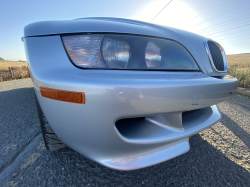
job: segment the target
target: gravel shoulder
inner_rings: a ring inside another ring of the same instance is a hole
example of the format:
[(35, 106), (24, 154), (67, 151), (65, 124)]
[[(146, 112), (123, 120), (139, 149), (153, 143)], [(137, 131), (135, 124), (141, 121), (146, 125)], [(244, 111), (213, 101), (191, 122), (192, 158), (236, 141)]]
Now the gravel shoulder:
[(1, 130), (0, 143), (0, 186), (249, 186), (250, 182), (250, 122), (249, 118), (250, 114), (250, 98), (242, 95), (236, 95), (230, 100), (219, 104), (223, 117), (220, 122), (208, 129), (190, 138), (190, 152), (173, 159), (157, 165), (134, 171), (115, 171), (104, 167), (88, 159), (69, 148), (63, 149), (57, 152), (50, 152), (46, 150), (43, 143), (36, 109), (31, 79), (20, 80), (0, 83), (0, 126)]

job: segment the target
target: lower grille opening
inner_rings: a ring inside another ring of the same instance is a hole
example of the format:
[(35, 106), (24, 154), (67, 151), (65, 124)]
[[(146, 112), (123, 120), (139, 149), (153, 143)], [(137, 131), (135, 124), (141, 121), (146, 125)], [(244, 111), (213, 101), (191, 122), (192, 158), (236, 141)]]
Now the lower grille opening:
[[(121, 119), (116, 122), (115, 125), (116, 128), (120, 134), (122, 136), (126, 139), (142, 142), (147, 141), (151, 141), (158, 140), (166, 138), (176, 137), (189, 131), (198, 128), (203, 125), (210, 118), (213, 113), (211, 106), (206, 108), (190, 111), (175, 113), (160, 114), (158, 115), (141, 117)], [(179, 116), (179, 118), (173, 118), (173, 116)], [(174, 128), (179, 125), (182, 128)]]
[(210, 118), (213, 113), (213, 112), (210, 106), (206, 108), (191, 111), (187, 111), (182, 113), (182, 125), (184, 130), (187, 130), (194, 127), (199, 125), (206, 121)]
[(116, 127), (117, 129), (121, 134), (123, 136), (126, 138), (141, 138), (152, 138), (166, 135), (167, 132), (161, 127), (154, 124), (146, 119), (146, 117), (140, 117), (138, 118), (121, 119), (116, 122)]

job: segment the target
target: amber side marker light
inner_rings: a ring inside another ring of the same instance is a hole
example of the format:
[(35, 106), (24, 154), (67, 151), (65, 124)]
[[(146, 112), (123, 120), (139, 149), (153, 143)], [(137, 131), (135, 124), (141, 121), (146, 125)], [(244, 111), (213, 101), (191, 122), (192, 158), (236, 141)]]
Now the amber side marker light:
[(61, 90), (54, 89), (48, 88), (40, 87), (40, 92), (43, 97), (47, 98), (61, 101), (74, 103), (81, 104), (85, 104), (85, 94), (82, 92), (76, 92)]

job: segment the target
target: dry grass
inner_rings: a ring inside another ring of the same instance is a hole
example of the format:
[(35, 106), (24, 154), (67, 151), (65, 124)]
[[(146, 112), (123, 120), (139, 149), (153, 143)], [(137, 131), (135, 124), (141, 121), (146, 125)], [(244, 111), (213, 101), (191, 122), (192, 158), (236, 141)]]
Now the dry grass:
[[(28, 66), (26, 62), (21, 62), (3, 61), (5, 62), (0, 62), (0, 82), (13, 80), (26, 78), (30, 77), (29, 74)], [(9, 71), (9, 67), (11, 68), (11, 72)]]
[(229, 67), (234, 67), (238, 69), (243, 69), (243, 70), (248, 66), (250, 65), (250, 54), (238, 54), (236, 55), (227, 55), (227, 58)]
[(229, 74), (238, 79), (239, 83), (239, 87), (249, 88), (250, 90), (250, 54), (239, 54), (235, 55), (229, 55), (227, 56), (228, 64), (228, 68)]
[(0, 61), (0, 71), (4, 70), (8, 70), (8, 67), (19, 67), (20, 65), (20, 67), (24, 66), (28, 66), (29, 65), (25, 62), (10, 61)]

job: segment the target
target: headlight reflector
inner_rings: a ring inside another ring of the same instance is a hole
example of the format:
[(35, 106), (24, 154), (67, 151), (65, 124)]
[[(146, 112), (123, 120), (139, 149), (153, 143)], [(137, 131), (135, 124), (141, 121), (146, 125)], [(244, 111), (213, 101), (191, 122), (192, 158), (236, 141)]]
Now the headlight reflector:
[(102, 48), (102, 52), (103, 58), (106, 64), (109, 68), (112, 68), (125, 69), (128, 63), (130, 56), (130, 48), (128, 43), (123, 41), (120, 41), (109, 38), (105, 38), (103, 42)]
[(94, 68), (117, 69), (146, 70), (191, 70), (197, 71), (199, 68), (191, 55), (182, 45), (174, 41), (166, 39), (161, 39), (141, 36), (125, 35), (101, 34), (86, 34), (84, 35), (80, 35), (62, 36), (62, 40), (69, 57), (76, 66), (83, 68)]
[(146, 63), (148, 68), (159, 68), (161, 65), (161, 58), (160, 49), (157, 45), (152, 42), (148, 42), (147, 47), (146, 45), (145, 56)]

